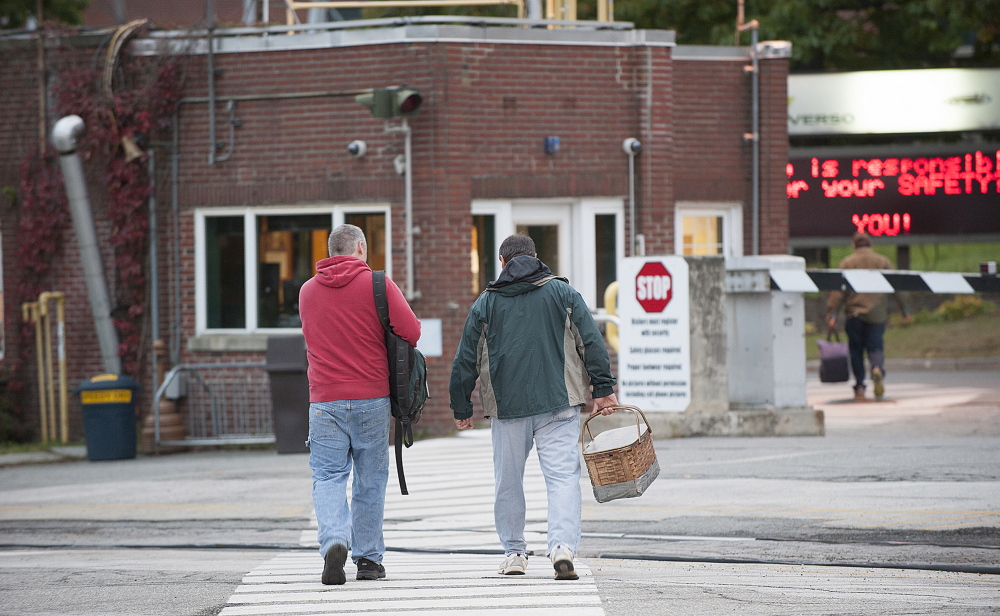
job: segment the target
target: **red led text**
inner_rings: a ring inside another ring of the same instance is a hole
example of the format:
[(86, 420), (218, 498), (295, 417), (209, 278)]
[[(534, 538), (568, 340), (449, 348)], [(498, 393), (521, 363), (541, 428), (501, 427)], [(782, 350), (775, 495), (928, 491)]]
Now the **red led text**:
[[(888, 189), (904, 196), (931, 195), (967, 195), (1000, 193), (1000, 149), (991, 155), (980, 151), (945, 157), (891, 158), (854, 159), (850, 160), (850, 177), (840, 175), (848, 172), (846, 160), (812, 158), (809, 162), (808, 175), (820, 181), (818, 186), (826, 198), (872, 197), (880, 190)], [(785, 168), (789, 180), (785, 187), (788, 198), (797, 199), (803, 191), (810, 190), (811, 182), (801, 179), (792, 179), (796, 169), (790, 162)]]
[(891, 215), (887, 213), (881, 214), (853, 214), (852, 221), (859, 233), (867, 233), (872, 236), (896, 236), (900, 234), (909, 235), (911, 225), (911, 217), (909, 213), (895, 213)]

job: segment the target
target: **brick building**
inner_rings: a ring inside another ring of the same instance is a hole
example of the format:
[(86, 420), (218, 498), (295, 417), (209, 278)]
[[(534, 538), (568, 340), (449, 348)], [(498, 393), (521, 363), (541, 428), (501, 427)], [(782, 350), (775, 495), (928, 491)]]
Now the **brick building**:
[[(603, 310), (603, 290), (615, 277), (615, 263), (634, 252), (629, 246), (629, 159), (621, 147), (626, 137), (640, 140), (643, 149), (635, 158), (635, 233), (646, 254), (750, 254), (752, 243), (751, 84), (748, 48), (676, 46), (673, 32), (633, 30), (627, 27), (523, 28), (511, 19), (454, 24), (419, 18), (363, 28), (342, 24), (290, 33), (274, 29), (217, 30), (212, 61), (215, 67), (216, 147), (210, 145), (208, 57), (206, 42), (195, 33), (154, 33), (133, 41), (126, 53), (141, 55), (184, 54), (188, 72), (176, 119), (176, 168), (170, 143), (155, 143), (160, 255), (178, 254), (179, 262), (161, 257), (159, 277), (161, 330), (143, 339), (176, 340), (174, 360), (187, 364), (262, 359), (267, 336), (297, 332), (297, 289), (324, 255), (326, 233), (342, 221), (367, 229), (372, 268), (385, 268), (409, 295), (415, 312), (424, 322), (432, 398), (421, 425), (433, 433), (451, 427), (447, 388), (452, 358), (469, 305), (498, 270), (496, 251), (502, 238), (519, 230), (534, 236), (542, 259), (579, 289), (593, 310)], [(762, 44), (760, 59), (760, 254), (787, 252), (788, 206), (784, 190), (788, 145), (786, 122), (788, 51)], [(37, 138), (37, 79), (31, 75), (35, 48), (30, 41), (4, 40), (2, 54), (11, 59), (0, 67), (6, 108), (19, 110), (0, 129), (0, 185), (16, 185), (19, 164)], [(50, 287), (70, 291), (67, 350), (71, 385), (101, 370), (72, 228), (67, 226)], [(399, 119), (379, 120), (353, 98), (359, 91), (403, 85), (418, 90), (424, 101), (418, 113), (406, 119), (412, 138), (412, 260), (407, 249), (404, 179), (397, 171), (406, 142)], [(10, 280), (17, 265), (17, 217), (10, 207), (3, 212), (4, 279)], [(112, 233), (101, 213), (105, 189), (96, 179), (91, 188), (100, 239)], [(20, 308), (7, 299), (7, 358), (13, 357)], [(89, 58), (97, 42), (80, 36), (70, 45), (85, 49), (76, 55)], [(367, 144), (365, 156), (353, 156), (346, 147), (357, 139)], [(79, 405), (73, 405), (73, 432), (80, 434)]]

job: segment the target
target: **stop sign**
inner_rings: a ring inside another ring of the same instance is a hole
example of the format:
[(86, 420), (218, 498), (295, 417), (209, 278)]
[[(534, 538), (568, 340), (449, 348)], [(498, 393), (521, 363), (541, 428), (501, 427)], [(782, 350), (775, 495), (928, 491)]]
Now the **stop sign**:
[(661, 262), (648, 262), (643, 265), (636, 276), (635, 287), (636, 298), (641, 307), (648, 313), (658, 313), (663, 311), (672, 298), (672, 276)]

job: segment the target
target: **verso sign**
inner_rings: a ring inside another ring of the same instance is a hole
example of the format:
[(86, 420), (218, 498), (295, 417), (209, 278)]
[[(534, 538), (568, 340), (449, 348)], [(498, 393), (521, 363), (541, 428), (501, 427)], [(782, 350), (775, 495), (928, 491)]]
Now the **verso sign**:
[(636, 299), (646, 313), (658, 313), (663, 311), (672, 298), (672, 276), (661, 262), (650, 262), (643, 265), (637, 274), (635, 287)]

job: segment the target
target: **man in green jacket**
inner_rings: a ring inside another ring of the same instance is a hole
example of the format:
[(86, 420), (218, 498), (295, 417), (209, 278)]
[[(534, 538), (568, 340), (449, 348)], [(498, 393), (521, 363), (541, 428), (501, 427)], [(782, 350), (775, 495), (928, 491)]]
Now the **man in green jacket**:
[(580, 410), (592, 395), (595, 413), (612, 414), (617, 403), (607, 350), (583, 297), (563, 278), (555, 276), (537, 257), (532, 239), (516, 234), (505, 239), (498, 251), (503, 269), (497, 280), (491, 283), (471, 307), (454, 361), (450, 385), (450, 402), (458, 430), (474, 428), (471, 395), (478, 378), (483, 409), (491, 424), (495, 479), (494, 522), (506, 555), (498, 573), (506, 575), (525, 574), (527, 560), (524, 532), (526, 511), (523, 482), (526, 461), (532, 446), (536, 446), (547, 489), (548, 513), (547, 544), (556, 579), (579, 579), (572, 563), (581, 535), (580, 455), (578, 449)]

